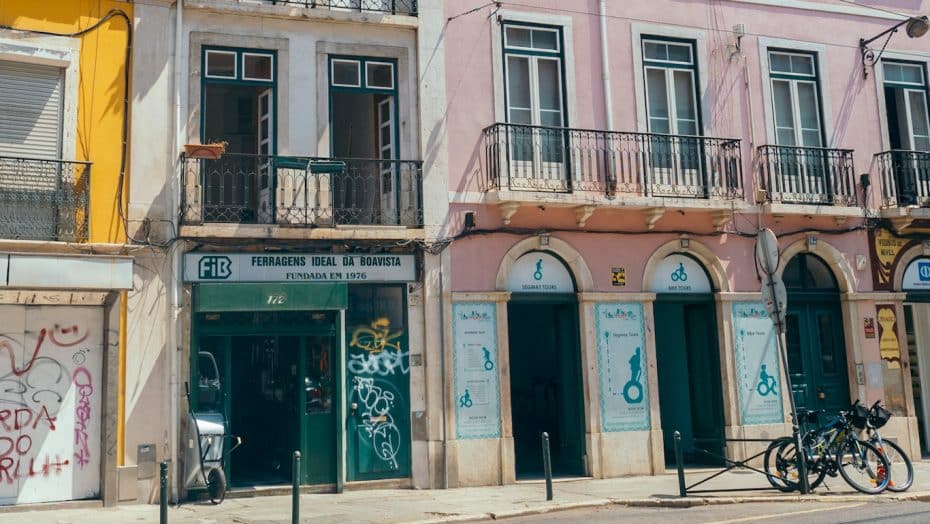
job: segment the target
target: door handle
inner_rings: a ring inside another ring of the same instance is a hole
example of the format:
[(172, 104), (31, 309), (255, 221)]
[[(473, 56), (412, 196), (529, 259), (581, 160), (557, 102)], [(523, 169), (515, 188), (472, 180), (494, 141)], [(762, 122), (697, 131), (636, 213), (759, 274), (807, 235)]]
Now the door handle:
[(817, 396), (819, 400), (823, 400), (826, 398), (826, 394), (824, 390), (822, 388), (818, 388)]
[(354, 417), (357, 413), (358, 405), (355, 401), (350, 404), (350, 415)]

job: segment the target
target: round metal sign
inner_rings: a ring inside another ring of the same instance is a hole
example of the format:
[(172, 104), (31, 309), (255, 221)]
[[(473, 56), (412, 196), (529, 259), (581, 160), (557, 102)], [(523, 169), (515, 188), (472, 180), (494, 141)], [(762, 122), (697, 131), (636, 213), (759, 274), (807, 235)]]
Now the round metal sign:
[(777, 238), (771, 229), (766, 228), (759, 231), (757, 238), (755, 249), (756, 258), (760, 266), (765, 274), (771, 276), (777, 269), (779, 262), (779, 254)]

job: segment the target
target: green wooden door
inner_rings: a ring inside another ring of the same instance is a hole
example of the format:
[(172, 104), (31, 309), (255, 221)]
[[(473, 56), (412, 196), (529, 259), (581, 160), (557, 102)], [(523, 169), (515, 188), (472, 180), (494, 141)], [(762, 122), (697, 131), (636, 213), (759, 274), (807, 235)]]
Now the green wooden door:
[(824, 409), (831, 411), (847, 409), (850, 403), (849, 383), (842, 320), (837, 297), (833, 296), (822, 300), (806, 301), (802, 298), (789, 298), (786, 322), (786, 344), (793, 391), (797, 407), (805, 409)]
[(403, 285), (354, 286), (350, 287), (346, 337), (346, 389), (347, 393), (346, 416), (346, 479), (352, 481), (410, 477), (411, 446), (409, 378), (409, 349), (407, 341), (405, 289)]
[(667, 465), (675, 464), (673, 435), (676, 430), (681, 434), (684, 459), (687, 464), (720, 464), (719, 460), (693, 450), (699, 448), (718, 455), (723, 454), (723, 410), (719, 352), (716, 334), (716, 321), (713, 304), (705, 297), (676, 297), (662, 297), (654, 303), (654, 316), (658, 320), (655, 332), (658, 370), (660, 409)]
[(334, 387), (338, 383), (339, 365), (334, 365), (338, 341), (335, 336), (300, 336), (300, 359), (299, 368), (304, 371), (296, 377), (298, 381), (298, 398), (296, 404), (299, 408), (301, 421), (300, 431), (302, 460), (301, 465), (302, 484), (328, 484), (336, 482), (337, 469), (337, 439), (336, 409), (338, 394)]

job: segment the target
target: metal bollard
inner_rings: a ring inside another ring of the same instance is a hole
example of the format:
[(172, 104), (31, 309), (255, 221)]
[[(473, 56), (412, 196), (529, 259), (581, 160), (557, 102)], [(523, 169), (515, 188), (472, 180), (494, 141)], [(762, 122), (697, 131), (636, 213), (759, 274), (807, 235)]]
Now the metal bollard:
[(291, 520), (292, 524), (298, 524), (300, 519), (300, 499), (300, 452), (295, 450), (293, 454), (292, 477), (292, 515)]
[(168, 524), (168, 462), (163, 460), (160, 464), (160, 488), (159, 492), (160, 498), (160, 524)]
[(547, 432), (542, 432), (541, 436), (542, 444), (543, 462), (546, 487), (546, 500), (549, 501), (553, 500), (552, 471), (551, 464), (549, 436)]
[(687, 490), (685, 480), (683, 462), (683, 455), (681, 447), (681, 435), (679, 431), (675, 431), (673, 437), (678, 479), (680, 497), (687, 497)]

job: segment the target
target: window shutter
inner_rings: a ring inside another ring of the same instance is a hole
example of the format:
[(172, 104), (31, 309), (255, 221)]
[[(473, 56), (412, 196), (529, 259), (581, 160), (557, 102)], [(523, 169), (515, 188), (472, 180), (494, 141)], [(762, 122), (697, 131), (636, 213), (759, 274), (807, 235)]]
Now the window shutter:
[(62, 86), (62, 70), (57, 67), (6, 61), (0, 61), (0, 143), (0, 156), (30, 157), (48, 159), (60, 158), (61, 152)]

